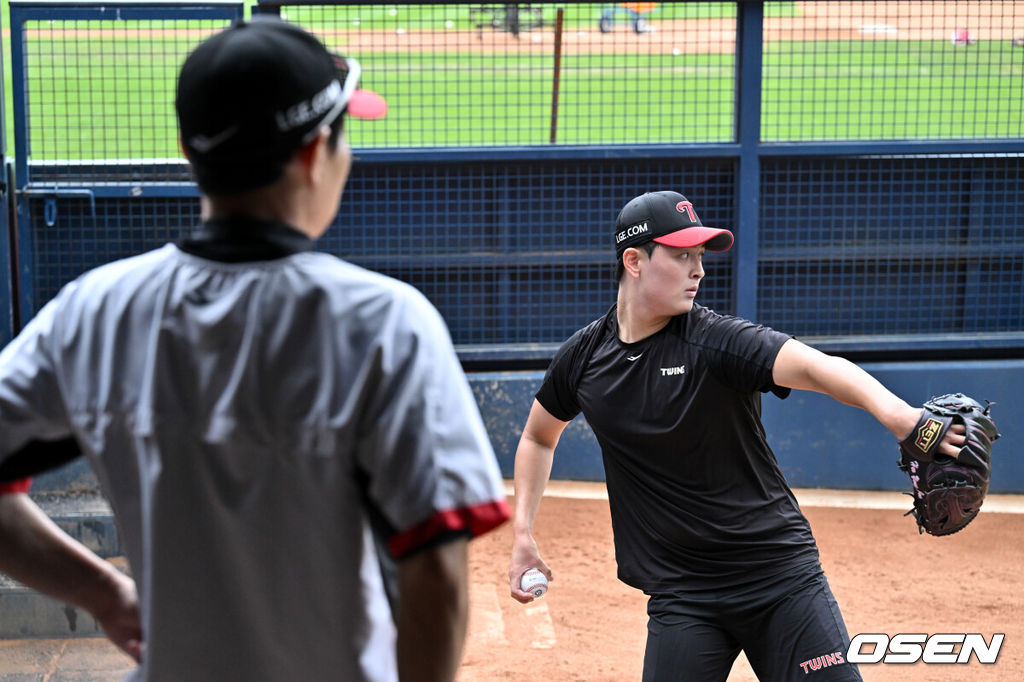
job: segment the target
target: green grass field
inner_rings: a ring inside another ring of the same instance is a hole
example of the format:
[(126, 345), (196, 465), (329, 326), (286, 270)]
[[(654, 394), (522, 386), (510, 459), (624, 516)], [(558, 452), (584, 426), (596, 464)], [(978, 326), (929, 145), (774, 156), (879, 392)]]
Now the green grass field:
[[(1024, 132), (1020, 83), (1024, 73), (1024, 50), (1007, 44), (981, 42), (964, 49), (941, 41), (862, 40), (839, 42), (770, 42), (764, 49), (762, 137), (767, 141), (1020, 137)], [(31, 26), (42, 34), (30, 41), (29, 101), (32, 121), (31, 156), (33, 160), (179, 157), (173, 113), (173, 85), (180, 61), (197, 39), (194, 35), (126, 37), (134, 29), (153, 27), (124, 21), (98, 35), (85, 35), (85, 21), (65, 27)], [(357, 55), (365, 66), (364, 83), (388, 97), (391, 113), (381, 122), (352, 122), (352, 144), (360, 148), (483, 145), (538, 145), (550, 143), (552, 104), (552, 60), (549, 50), (498, 52), (478, 50), (468, 41), (460, 52), (391, 52), (376, 50)], [(612, 41), (608, 51), (566, 56), (561, 64), (556, 141), (562, 145), (731, 142), (733, 126), (734, 58), (732, 54), (626, 54), (616, 52)], [(376, 7), (286, 8), (287, 17), (316, 30), (353, 24), (388, 32), (407, 26), (443, 31), (472, 28), (465, 6)], [(664, 5), (650, 15), (652, 22), (681, 16), (730, 17), (735, 9), (730, 2)], [(565, 26), (595, 28), (595, 17), (603, 5), (567, 5)], [(10, 57), (4, 59), (9, 155), (14, 152)], [(792, 3), (769, 3), (774, 14), (795, 11)]]

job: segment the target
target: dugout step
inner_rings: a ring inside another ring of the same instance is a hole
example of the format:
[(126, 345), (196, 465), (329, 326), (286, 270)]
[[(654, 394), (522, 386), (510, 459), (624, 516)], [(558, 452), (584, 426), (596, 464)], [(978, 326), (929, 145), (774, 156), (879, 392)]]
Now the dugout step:
[[(35, 638), (51, 638), (104, 637), (104, 633), (96, 619), (88, 612), (63, 603), (33, 590), (0, 573), (0, 640)], [(108, 559), (122, 570), (127, 570), (127, 562), (120, 558)]]
[[(28, 588), (5, 575), (0, 574), (0, 639), (98, 637), (104, 634), (96, 620), (86, 612), (48, 597)], [(91, 490), (74, 491), (41, 491), (31, 493), (32, 498), (49, 517), (67, 533), (99, 555), (127, 572), (127, 562), (121, 555), (120, 541), (113, 515), (108, 503), (98, 492)]]
[[(0, 639), (100, 637), (106, 636), (98, 622), (87, 612), (49, 597), (25, 586), (5, 575), (0, 574)], [(107, 559), (120, 570), (128, 572), (128, 562), (122, 557), (112, 557)]]
[(32, 492), (31, 497), (50, 518), (66, 532), (98, 555), (104, 558), (116, 557), (122, 554), (119, 536), (112, 510), (104, 497), (95, 490), (75, 490), (71, 491), (46, 491)]

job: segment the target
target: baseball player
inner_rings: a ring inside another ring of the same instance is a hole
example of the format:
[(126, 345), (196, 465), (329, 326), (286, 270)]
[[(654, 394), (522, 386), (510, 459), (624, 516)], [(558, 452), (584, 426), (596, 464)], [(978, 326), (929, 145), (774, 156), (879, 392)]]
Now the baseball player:
[[(761, 419), (760, 393), (771, 391), (783, 399), (795, 388), (817, 391), (866, 410), (902, 440), (922, 415), (853, 363), (817, 351), (780, 332), (704, 308), (695, 301), (703, 276), (704, 251), (726, 251), (734, 243), (731, 231), (703, 226), (691, 202), (675, 191), (659, 191), (636, 197), (620, 211), (614, 229), (618, 279), (617, 303), (604, 315), (570, 337), (556, 353), (533, 403), (515, 458), (514, 540), (509, 573), (511, 596), (524, 603), (533, 598), (518, 586), (523, 571), (534, 567), (551, 576), (533, 537), (534, 521), (559, 437), (568, 422), (582, 412), (600, 444), (605, 469), (619, 579), (649, 595), (648, 638), (643, 667), (643, 681), (724, 681), (741, 649), (761, 680), (859, 680), (859, 671), (845, 660), (850, 640), (823, 571), (813, 535), (767, 443)], [(941, 450), (952, 456), (963, 441), (962, 427), (946, 434)]]
[(371, 119), (385, 114), (385, 100), (357, 87), (359, 64), (329, 53), (313, 35), (278, 19), (262, 18), (236, 24), (201, 43), (181, 66), (176, 103), (182, 144), (202, 192), (202, 224), (182, 241), (90, 271), (63, 288), (0, 354), (0, 481), (30, 476), (82, 453), (88, 457), (116, 514), (135, 583), (51, 527), (25, 494), (0, 495), (0, 571), (94, 613), (112, 640), (140, 662), (132, 680), (266, 680), (453, 680), (459, 664), (468, 611), (467, 541), (509, 518), (499, 470), (471, 393), (440, 315), (416, 289), (312, 249), (335, 216), (352, 161), (344, 130), (345, 114)]

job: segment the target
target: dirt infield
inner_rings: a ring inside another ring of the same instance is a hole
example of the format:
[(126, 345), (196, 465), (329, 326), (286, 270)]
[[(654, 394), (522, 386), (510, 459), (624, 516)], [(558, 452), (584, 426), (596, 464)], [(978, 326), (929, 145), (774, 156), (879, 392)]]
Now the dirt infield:
[[(869, 682), (1014, 681), (1024, 678), (1024, 598), (1020, 590), (1020, 570), (1024, 563), (1024, 514), (985, 512), (962, 533), (944, 538), (919, 536), (913, 522), (894, 509), (804, 507), (820, 546), (822, 562), (851, 633), (981, 633), (989, 643), (994, 632), (1006, 634), (996, 664), (981, 664), (972, 656), (970, 664), (861, 665), (862, 676)], [(645, 595), (616, 581), (607, 501), (545, 497), (538, 515), (536, 534), (542, 554), (556, 575), (549, 593), (528, 607), (509, 598), (505, 576), (512, 529), (507, 525), (471, 544), (471, 629), (459, 682), (542, 681), (617, 682), (639, 680), (646, 634)], [(742, 656), (735, 666), (729, 682), (756, 680)]]
[[(1024, 606), (1019, 577), (1024, 561), (1024, 496), (1003, 496), (986, 502), (986, 511), (962, 533), (944, 539), (918, 535), (912, 521), (902, 516), (904, 496), (827, 491), (797, 491), (819, 543), (823, 563), (851, 633), (979, 633), (990, 643), (994, 633), (1006, 634), (996, 664), (944, 665), (863, 665), (860, 670), (867, 682), (1016, 682), (1024, 677)], [(607, 500), (549, 496), (542, 501), (536, 529), (540, 549), (557, 576), (545, 598), (525, 607), (509, 597), (505, 574), (511, 545), (511, 528), (509, 524), (471, 543), (470, 630), (458, 682), (639, 682), (646, 634), (645, 597), (616, 580)], [(0, 640), (0, 680), (40, 680), (88, 682), (119, 682), (132, 667), (131, 661), (103, 638)], [(728, 682), (753, 682), (754, 677), (741, 655)], [(594, 484), (588, 484), (588, 495), (593, 496)]]

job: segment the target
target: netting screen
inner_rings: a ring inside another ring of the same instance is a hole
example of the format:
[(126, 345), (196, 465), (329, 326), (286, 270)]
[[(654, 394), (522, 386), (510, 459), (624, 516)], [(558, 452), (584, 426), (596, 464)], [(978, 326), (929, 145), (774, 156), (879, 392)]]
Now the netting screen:
[(1024, 193), (1024, 160), (998, 157), (912, 158), (781, 160), (766, 167), (762, 182), (763, 217), (759, 253), (760, 318), (766, 322), (794, 333), (816, 335), (866, 335), (1018, 331), (1024, 328), (1024, 229), (1019, 205)]
[(1024, 3), (1011, 1), (931, 2), (897, 0), (869, 2), (768, 2), (763, 32), (762, 137), (763, 141), (978, 138), (1017, 138), (1024, 135), (1024, 88), (1019, 87), (1024, 73)]
[(585, 3), (514, 5), (368, 5), (284, 6), (281, 14), (320, 35), (328, 46), (360, 60), (364, 68), (364, 84), (387, 97), (392, 111), (382, 122), (353, 125), (353, 141), (360, 146), (418, 147), (482, 145), (550, 145), (671, 143), (726, 141), (731, 140), (735, 77), (735, 7), (727, 3)]
[[(410, 282), (427, 294), (446, 318), (458, 344), (556, 343), (604, 312), (615, 302), (613, 228), (615, 214), (628, 200), (652, 187), (691, 187), (694, 204), (705, 224), (735, 225), (732, 162), (696, 163), (673, 160), (634, 162), (612, 161), (506, 163), (499, 167), (487, 163), (356, 166), (336, 224), (320, 242), (321, 247), (354, 262)], [(731, 254), (710, 254), (706, 261), (707, 278), (698, 300), (725, 313), (733, 310)]]
[[(176, 19), (128, 20), (57, 19), (24, 23), (25, 104), (28, 121), (27, 154), (33, 162), (58, 162), (79, 165), (84, 161), (138, 159), (180, 159), (174, 101), (177, 72), (189, 50), (204, 37), (224, 27), (226, 22)], [(119, 176), (115, 168), (111, 168), (111, 176)]]

